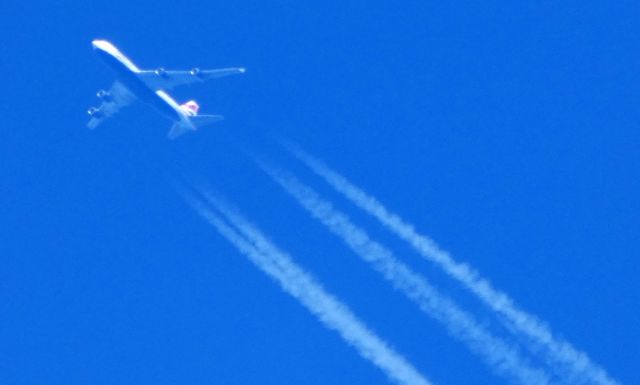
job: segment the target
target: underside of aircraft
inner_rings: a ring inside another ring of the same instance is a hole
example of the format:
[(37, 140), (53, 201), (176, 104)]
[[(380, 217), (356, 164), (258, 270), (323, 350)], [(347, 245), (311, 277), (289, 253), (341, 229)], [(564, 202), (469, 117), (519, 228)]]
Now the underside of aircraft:
[(121, 109), (139, 100), (151, 106), (160, 113), (174, 122), (168, 134), (169, 139), (173, 139), (187, 132), (196, 130), (200, 127), (214, 123), (223, 119), (222, 115), (213, 115), (199, 114), (199, 104), (193, 100), (179, 105), (166, 91), (178, 86), (198, 83), (231, 75), (245, 73), (245, 68), (235, 67), (219, 69), (203, 70), (196, 68), (189, 70), (167, 70), (160, 68), (153, 70), (142, 70), (137, 67), (110, 42), (103, 40), (94, 40), (92, 44), (95, 50), (103, 61), (115, 72), (117, 80), (113, 84), (110, 89), (98, 91), (97, 96), (102, 101), (99, 107), (92, 107), (87, 111), (91, 118), (86, 127), (92, 129), (98, 127), (102, 122), (116, 113)]

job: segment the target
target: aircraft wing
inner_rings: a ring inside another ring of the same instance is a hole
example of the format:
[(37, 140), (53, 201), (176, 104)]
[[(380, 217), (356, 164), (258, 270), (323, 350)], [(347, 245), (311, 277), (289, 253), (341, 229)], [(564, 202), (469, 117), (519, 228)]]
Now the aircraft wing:
[(99, 91), (99, 95), (102, 99), (101, 105), (97, 108), (88, 110), (91, 118), (87, 125), (87, 128), (94, 129), (105, 120), (116, 113), (122, 108), (130, 104), (137, 99), (135, 95), (124, 86), (120, 82), (116, 81), (109, 90), (101, 96), (100, 95), (103, 91)]
[(240, 74), (245, 72), (245, 68), (229, 68), (205, 70), (196, 69), (188, 70), (166, 70), (162, 69), (152, 70), (143, 70), (137, 73), (138, 77), (149, 87), (154, 90), (160, 89), (169, 90), (177, 86), (191, 84), (236, 74)]

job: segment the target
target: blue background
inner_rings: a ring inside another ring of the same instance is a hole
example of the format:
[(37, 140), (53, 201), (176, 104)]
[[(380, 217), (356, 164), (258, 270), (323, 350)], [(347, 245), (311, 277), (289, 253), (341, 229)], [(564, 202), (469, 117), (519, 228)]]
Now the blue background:
[[(437, 384), (504, 383), (459, 343), (450, 339), (439, 324), (427, 319), (302, 210), (250, 162), (241, 150), (255, 151), (295, 171), (414, 267), (490, 324), (492, 317), (460, 288), (328, 188), (275, 144), (272, 134), (295, 140), (397, 211), (460, 260), (469, 262), (487, 277), (626, 384), (639, 383), (638, 362), (640, 296), (638, 247), (640, 172), (639, 6), (636, 2), (548, 1), (525, 4), (492, 1), (422, 2), (349, 2), (307, 5), (294, 1), (216, 4), (212, 1), (156, 1), (131, 2), (11, 1), (2, 3), (0, 49), (2, 136), (0, 142), (0, 383), (10, 385), (117, 384), (386, 383), (386, 378), (247, 261), (187, 206), (172, 185), (183, 176), (203, 178), (349, 305), (362, 319)], [(203, 112), (224, 114), (226, 121), (175, 141), (165, 140), (170, 123), (143, 104), (127, 108), (93, 132), (86, 129), (86, 108), (96, 103), (95, 91), (109, 87), (114, 77), (91, 51), (93, 38), (108, 38), (141, 68), (173, 68), (247, 66), (247, 74), (174, 91), (177, 101), (198, 100)]]

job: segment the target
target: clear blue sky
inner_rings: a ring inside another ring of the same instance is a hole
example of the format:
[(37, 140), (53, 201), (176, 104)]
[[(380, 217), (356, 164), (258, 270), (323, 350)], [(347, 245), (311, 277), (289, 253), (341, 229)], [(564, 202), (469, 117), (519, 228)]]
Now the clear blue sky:
[[(0, 142), (0, 383), (8, 385), (237, 384), (386, 384), (389, 380), (245, 259), (189, 207), (172, 186), (182, 176), (203, 178), (349, 306), (374, 330), (437, 385), (508, 383), (407, 301), (292, 200), (244, 155), (244, 149), (256, 152), (295, 172), (405, 261), (493, 328), (496, 318), (452, 280), (332, 190), (279, 147), (271, 135), (292, 139), (384, 202), (462, 261), (466, 261), (626, 385), (639, 383), (640, 236), (640, 80), (640, 6), (637, 2), (551, 1), (521, 5), (517, 2), (343, 2), (308, 6), (296, 1), (256, 2), (165, 1), (109, 2), (9, 0), (2, 5), (0, 48), (2, 138)], [(226, 121), (175, 141), (165, 139), (170, 123), (143, 104), (128, 108), (93, 132), (86, 129), (86, 108), (97, 104), (96, 91), (110, 86), (113, 76), (91, 51), (93, 38), (110, 39), (141, 68), (172, 68), (246, 66), (247, 74), (174, 91), (177, 100), (197, 99), (203, 112), (225, 115)]]

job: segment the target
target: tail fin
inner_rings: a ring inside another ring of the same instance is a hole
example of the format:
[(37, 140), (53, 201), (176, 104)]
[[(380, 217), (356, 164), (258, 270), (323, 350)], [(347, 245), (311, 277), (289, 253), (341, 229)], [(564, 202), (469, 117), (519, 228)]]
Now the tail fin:
[(168, 139), (174, 139), (190, 131), (194, 131), (199, 128), (219, 121), (223, 120), (223, 116), (219, 115), (196, 115), (188, 118), (191, 124), (189, 125), (184, 122), (176, 122), (171, 128), (168, 134)]

